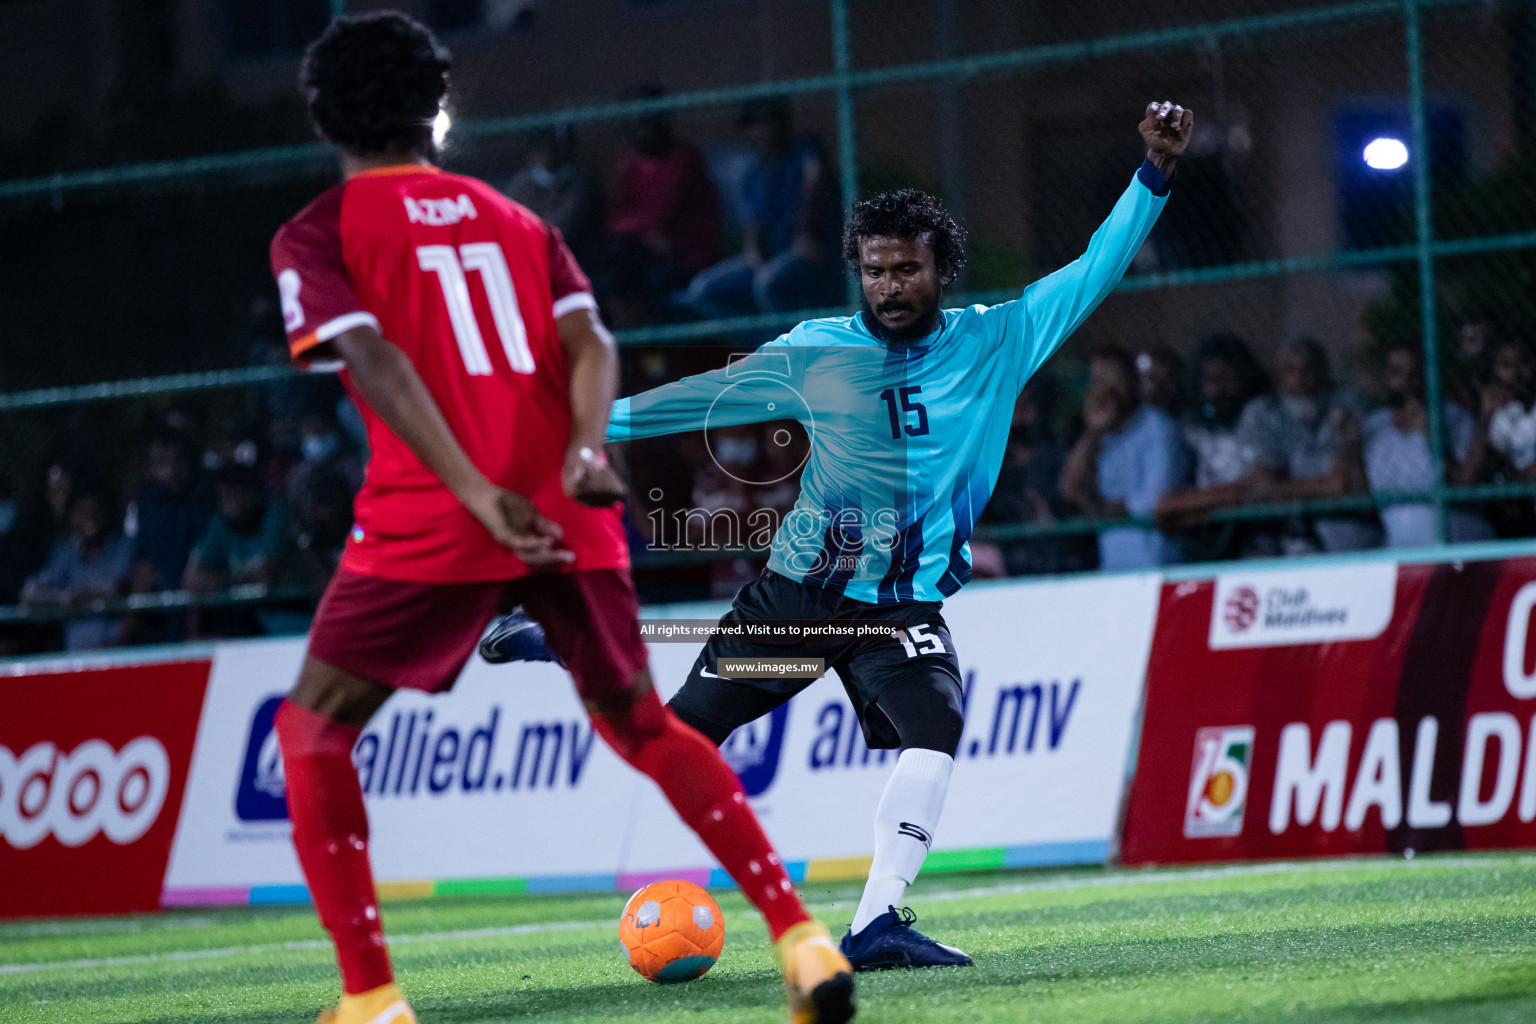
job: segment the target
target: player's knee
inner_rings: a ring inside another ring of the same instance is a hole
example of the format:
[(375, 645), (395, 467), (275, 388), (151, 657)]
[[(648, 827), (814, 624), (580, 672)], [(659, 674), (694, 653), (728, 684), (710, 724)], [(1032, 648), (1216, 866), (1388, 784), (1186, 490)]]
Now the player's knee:
[(311, 742), (310, 729), (306, 728), (305, 718), (314, 713), (294, 703), (290, 695), (279, 706), (273, 718), (273, 729), (278, 739), (280, 751), (285, 758), (296, 756)]
[(284, 759), (339, 754), (349, 758), (359, 727), (346, 724), (297, 703), (289, 696), (279, 707), (274, 717), (273, 726)]
[(953, 757), (958, 749), (964, 730), (963, 697), (958, 681), (945, 674), (893, 685), (880, 694), (877, 704), (895, 728), (902, 747), (933, 750)]
[(607, 743), (625, 760), (631, 760), (646, 743), (665, 731), (670, 717), (655, 692), (648, 670), (640, 669), (630, 686), (598, 697), (589, 697), (584, 702), (594, 726)]
[(941, 708), (936, 708), (931, 716), (920, 721), (901, 733), (902, 747), (933, 750), (953, 757), (958, 749), (963, 734), (964, 718), (957, 706), (953, 708), (946, 705)]
[(934, 703), (924, 713), (901, 716), (896, 725), (901, 747), (931, 750), (953, 757), (958, 749), (963, 734), (964, 720), (958, 707), (952, 708), (946, 704)]
[(389, 687), (347, 673), (313, 657), (306, 657), (298, 679), (286, 700), (292, 705), (344, 725), (363, 726), (393, 692)]

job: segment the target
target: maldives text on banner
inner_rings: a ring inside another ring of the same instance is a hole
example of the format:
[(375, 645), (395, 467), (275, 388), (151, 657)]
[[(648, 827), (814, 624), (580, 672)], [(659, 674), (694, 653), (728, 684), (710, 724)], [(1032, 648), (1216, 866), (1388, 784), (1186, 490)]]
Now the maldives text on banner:
[(1531, 667), (1531, 617), (1536, 604), (1536, 557), (1519, 559), (1394, 565), (1385, 563), (1262, 572), (1231, 569), (1210, 580), (1168, 583), (1164, 590), (1148, 672), (1147, 706), (1123, 846), (1124, 860), (1135, 864), (1525, 846), (1536, 844), (1536, 678)]

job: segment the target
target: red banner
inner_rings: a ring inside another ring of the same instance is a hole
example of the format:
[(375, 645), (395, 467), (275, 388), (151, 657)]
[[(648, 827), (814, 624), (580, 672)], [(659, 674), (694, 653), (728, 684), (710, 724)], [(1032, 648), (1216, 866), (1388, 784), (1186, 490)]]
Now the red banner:
[(0, 677), (0, 917), (158, 910), (161, 891), (188, 773), (211, 662), (202, 660)]
[(1536, 602), (1536, 558), (1518, 560), (1396, 566), (1385, 562), (1260, 572), (1235, 569), (1212, 580), (1165, 584), (1149, 666), (1144, 724), (1121, 852), (1128, 865), (1536, 845), (1536, 685), (1531, 619)]

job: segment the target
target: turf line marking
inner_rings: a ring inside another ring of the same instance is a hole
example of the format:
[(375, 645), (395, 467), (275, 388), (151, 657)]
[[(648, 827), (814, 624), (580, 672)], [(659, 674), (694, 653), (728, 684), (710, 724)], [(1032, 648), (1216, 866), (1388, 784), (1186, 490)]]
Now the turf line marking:
[[(258, 955), (275, 952), (331, 949), (331, 941), (315, 939), (201, 950), (181, 951), (102, 958), (22, 964), (0, 964), (0, 975), (56, 970), (85, 969), (226, 958), (241, 955)], [(443, 932), (398, 935), (387, 937), (389, 946), (414, 943), (463, 940), (607, 928), (613, 923), (605, 919), (601, 921), (584, 922), (568, 921)]]
[[(1073, 876), (1027, 883), (1016, 883), (914, 896), (915, 905), (1039, 892), (1056, 892), (1098, 888), (1135, 887), (1184, 881), (1201, 881), (1274, 875), (1306, 875), (1370, 869), (1409, 870), (1424, 868), (1487, 868), (1536, 866), (1536, 855), (1492, 857), (1437, 856), (1414, 860), (1377, 858), (1230, 865), (1214, 868), (1125, 871), (1093, 876)], [(256, 955), (273, 952), (330, 949), (329, 940), (296, 940), (287, 942), (105, 958), (20, 964), (0, 964), (0, 975), (56, 970), (83, 969), (224, 958), (239, 955)], [(571, 921), (389, 936), (387, 940), (390, 946), (424, 942), (467, 940), (613, 927), (606, 917), (597, 921)], [(826, 901), (807, 904), (817, 910), (846, 909), (853, 901)]]
[(215, 918), (186, 916), (174, 921), (140, 917), (117, 920), (103, 919), (84, 921), (45, 921), (21, 924), (0, 924), (0, 940), (77, 935), (88, 936), (129, 933), (167, 933), (184, 930), (203, 930), (217, 926), (219, 922)]
[[(1285, 874), (1302, 875), (1369, 869), (1411, 870), (1417, 868), (1486, 868), (1507, 865), (1522, 867), (1536, 866), (1536, 855), (1511, 857), (1434, 857), (1421, 860), (1393, 859), (1352, 859), (1231, 865), (1216, 868), (1138, 871), (1134, 870), (1098, 876), (1062, 878), (1029, 883), (1012, 883), (967, 890), (958, 890), (914, 897), (913, 903), (940, 902), (1037, 892), (1070, 891), (1076, 889), (1130, 887), (1186, 881), (1203, 881)], [(823, 904), (831, 908), (848, 905), (845, 901)]]

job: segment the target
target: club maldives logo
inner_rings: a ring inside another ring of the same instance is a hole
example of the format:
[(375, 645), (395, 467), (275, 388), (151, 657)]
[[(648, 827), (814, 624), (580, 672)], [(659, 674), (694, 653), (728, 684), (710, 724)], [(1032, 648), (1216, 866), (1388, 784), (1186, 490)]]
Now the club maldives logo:
[(1396, 564), (1383, 562), (1300, 570), (1289, 570), (1261, 573), (1225, 574), (1217, 578), (1210, 619), (1209, 644), (1212, 650), (1282, 646), (1372, 639), (1380, 635), (1391, 621), (1395, 604)]
[(1257, 592), (1250, 586), (1238, 586), (1224, 603), (1224, 614), (1227, 625), (1233, 633), (1241, 633), (1246, 631), (1258, 620), (1261, 604), (1261, 600)]
[(770, 788), (778, 771), (788, 717), (789, 707), (786, 703), (767, 716), (742, 726), (733, 732), (721, 749), (722, 756), (737, 774), (748, 797), (759, 797)]
[(1184, 824), (1185, 838), (1236, 836), (1241, 833), (1252, 759), (1255, 729), (1251, 726), (1201, 728), (1196, 735), (1193, 763)]

